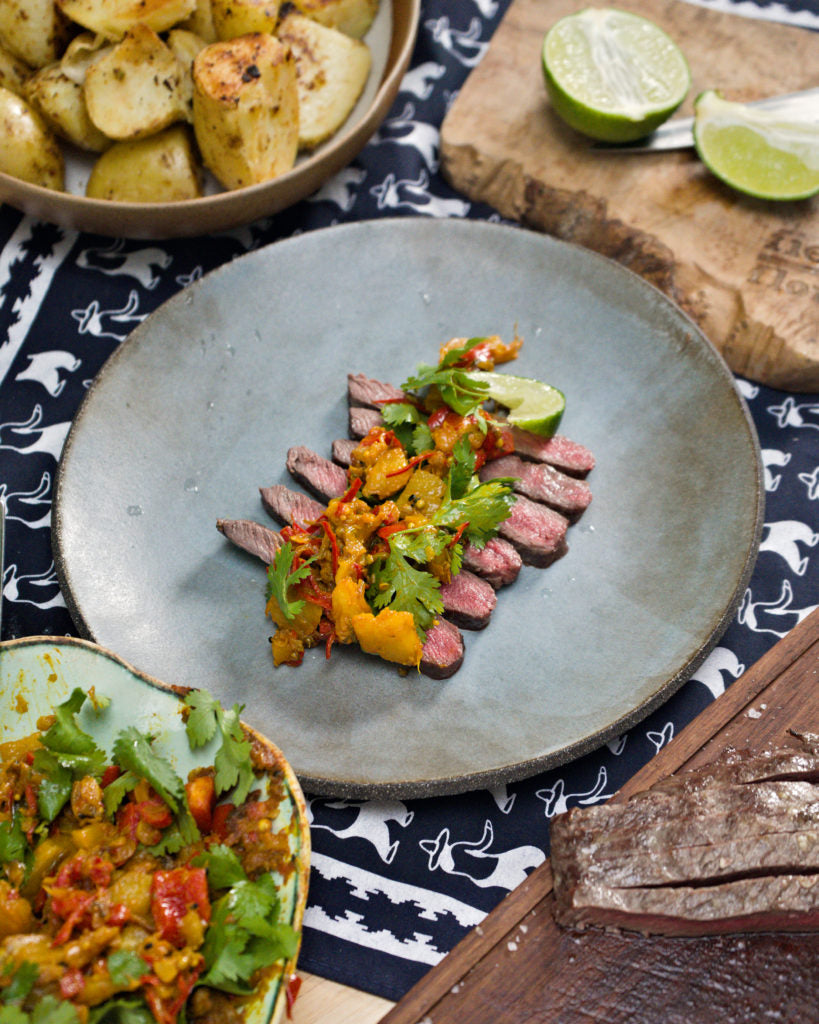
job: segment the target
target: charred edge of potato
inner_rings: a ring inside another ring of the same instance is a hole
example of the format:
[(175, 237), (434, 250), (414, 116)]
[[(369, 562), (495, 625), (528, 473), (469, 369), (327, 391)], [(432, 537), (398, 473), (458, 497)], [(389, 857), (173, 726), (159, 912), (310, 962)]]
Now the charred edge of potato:
[(74, 27), (52, 0), (4, 0), (0, 5), (0, 43), (13, 55), (33, 69), (44, 67), (58, 60), (74, 32)]
[(270, 180), (292, 169), (298, 151), (299, 113), (295, 60), (288, 47), (270, 35), (256, 34), (211, 44), (198, 54), (194, 62), (193, 124), (197, 142), (204, 163), (225, 188), (234, 189)]
[(295, 56), (299, 99), (300, 125), (299, 145), (301, 149), (311, 150), (335, 134), (348, 117), (362, 93), (370, 72), (372, 60), (369, 49), (365, 44), (334, 29), (326, 27), (293, 11), (283, 19), (278, 32), (279, 39), (287, 44)]
[(196, 8), (197, 0), (143, 0), (139, 4), (129, 0), (54, 0), (65, 16), (71, 21), (109, 40), (118, 40), (140, 23), (158, 33), (168, 30), (192, 14)]

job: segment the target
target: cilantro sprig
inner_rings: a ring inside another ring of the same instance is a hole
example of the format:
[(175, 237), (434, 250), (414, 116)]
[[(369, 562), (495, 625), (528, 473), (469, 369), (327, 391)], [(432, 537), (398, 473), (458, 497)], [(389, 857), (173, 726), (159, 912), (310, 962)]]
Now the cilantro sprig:
[(488, 386), (485, 382), (472, 379), (467, 371), (457, 365), (468, 351), (484, 339), (480, 338), (470, 338), (462, 345), (445, 353), (437, 366), (421, 364), (417, 367), (416, 374), (408, 378), (401, 387), (405, 390), (421, 392), (433, 387), (437, 388), (444, 402), (453, 410), (463, 416), (474, 414), (488, 398)]
[[(69, 799), (73, 782), (88, 775), (100, 778), (107, 762), (106, 753), (99, 748), (94, 739), (79, 726), (76, 718), (88, 696), (81, 688), (75, 688), (66, 700), (54, 708), (54, 722), (41, 737), (42, 747), (35, 752), (33, 766), (43, 777), (37, 796), (39, 816), (46, 822), (53, 821)], [(93, 706), (100, 708), (105, 706), (104, 702)]]
[(192, 749), (198, 749), (210, 741), (218, 732), (221, 738), (221, 744), (214, 759), (216, 795), (233, 790), (233, 800), (237, 805), (243, 803), (256, 781), (250, 758), (251, 747), (242, 727), (240, 717), (243, 707), (237, 704), (227, 710), (205, 690), (192, 690), (185, 698), (184, 702), (187, 708), (186, 732)]
[(293, 621), (301, 611), (305, 604), (303, 600), (290, 601), (288, 594), (289, 588), (309, 575), (311, 571), (310, 566), (315, 559), (311, 558), (302, 563), (296, 570), (292, 568), (295, 555), (292, 544), (288, 541), (281, 546), (268, 570), (267, 600), (274, 596), (283, 614), (288, 620)]
[(196, 858), (194, 864), (206, 867), (210, 884), (215, 888), (227, 888), (226, 892), (213, 903), (211, 919), (202, 950), (205, 960), (205, 971), (199, 983), (239, 995), (246, 995), (253, 991), (251, 980), (257, 970), (270, 966), (280, 959), (292, 957), (298, 948), (298, 935), (291, 925), (279, 920), (281, 907), (276, 884), (271, 875), (266, 873), (254, 880), (249, 879), (234, 851), (225, 846), (214, 846)]

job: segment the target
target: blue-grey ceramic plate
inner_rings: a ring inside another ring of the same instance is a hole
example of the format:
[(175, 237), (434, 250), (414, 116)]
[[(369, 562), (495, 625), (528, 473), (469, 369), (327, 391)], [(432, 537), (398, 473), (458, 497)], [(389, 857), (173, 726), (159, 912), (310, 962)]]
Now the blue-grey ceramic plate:
[[(449, 793), (520, 778), (588, 751), (619, 734), (660, 704), (687, 679), (720, 637), (741, 598), (758, 549), (763, 496), (758, 443), (744, 402), (718, 352), (670, 301), (640, 278), (596, 254), (522, 229), (487, 223), (412, 218), (358, 223), (296, 236), (228, 264), (176, 295), (135, 330), (99, 373), (76, 417), (59, 469), (53, 532), (58, 570), (76, 627), (146, 672), (172, 683), (204, 686), (224, 700), (244, 702), (249, 723), (276, 738), (308, 791), (344, 796)], [(516, 324), (525, 344), (514, 372), (548, 380), (568, 396), (562, 432), (592, 448), (598, 463), (590, 477), (593, 504), (569, 533), (569, 554), (545, 570), (526, 568), (514, 585), (502, 590), (489, 628), (466, 636), (465, 665), (444, 683), (408, 673), (348, 648), (310, 652), (299, 669), (272, 667), (264, 610), (265, 572), (261, 563), (231, 547), (215, 528), (217, 517), (265, 519), (257, 488), (287, 479), (286, 448), (301, 443), (329, 455), (331, 440), (347, 433), (346, 373), (355, 371), (399, 383), (450, 337), (496, 333), (509, 339)]]
[[(0, 643), (0, 742), (23, 738), (36, 731), (38, 718), (49, 714), (77, 688), (111, 698), (111, 704), (100, 716), (90, 712), (87, 703), (78, 717), (82, 725), (108, 751), (120, 730), (132, 725), (155, 736), (155, 749), (169, 758), (182, 778), (193, 768), (212, 764), (216, 752), (213, 742), (191, 752), (180, 713), (180, 696), (162, 683), (137, 671), (109, 651), (89, 642), (73, 638), (33, 637)], [(284, 794), (275, 827), (289, 834), (294, 870), (285, 878), (276, 876), (283, 918), (300, 931), (307, 894), (309, 868), (310, 840), (305, 804), (299, 784), (280, 750), (264, 736), (255, 737), (269, 748), (275, 772), (282, 777)], [(295, 969), (295, 957), (268, 974), (245, 1008), (246, 1024), (277, 1024), (286, 1009), (286, 984)]]

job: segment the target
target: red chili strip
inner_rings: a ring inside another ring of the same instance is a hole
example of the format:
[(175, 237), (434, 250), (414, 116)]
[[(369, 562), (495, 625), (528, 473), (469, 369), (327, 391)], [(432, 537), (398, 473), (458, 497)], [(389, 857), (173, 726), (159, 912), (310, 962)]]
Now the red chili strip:
[(362, 478), (356, 478), (345, 493), (339, 500), (339, 507), (344, 504), (352, 501), (355, 496), (362, 485)]
[(420, 454), (407, 462), (405, 466), (400, 469), (385, 474), (388, 478), (402, 474), (413, 468), (430, 457), (433, 453), (433, 451), (429, 451)]
[(459, 526), (456, 531), (452, 538), (447, 547), (451, 547), (458, 543), (465, 530), (470, 526), (468, 520)]

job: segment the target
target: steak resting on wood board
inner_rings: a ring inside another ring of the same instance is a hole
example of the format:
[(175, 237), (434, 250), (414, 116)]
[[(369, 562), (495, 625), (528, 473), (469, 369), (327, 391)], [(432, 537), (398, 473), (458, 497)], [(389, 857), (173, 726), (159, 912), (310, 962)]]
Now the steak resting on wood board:
[(747, 931), (802, 931), (819, 929), (819, 737), (800, 736), (801, 749), (783, 748), (749, 756), (733, 751), (708, 765), (673, 777), (625, 801), (572, 809), (554, 818), (551, 825), (551, 859), (554, 878), (555, 918), (559, 924), (574, 928), (599, 925), (659, 934), (688, 936)]

